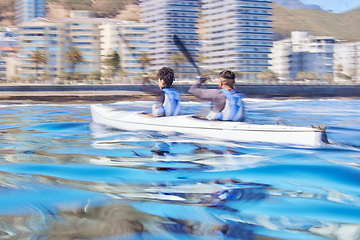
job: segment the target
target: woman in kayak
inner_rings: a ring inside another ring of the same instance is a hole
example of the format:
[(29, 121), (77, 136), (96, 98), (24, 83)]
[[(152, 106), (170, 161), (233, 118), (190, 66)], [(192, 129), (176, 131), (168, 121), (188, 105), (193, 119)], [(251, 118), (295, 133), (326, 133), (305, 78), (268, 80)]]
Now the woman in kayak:
[(157, 72), (158, 86), (159, 88), (150, 87), (149, 85), (144, 85), (142, 88), (144, 91), (153, 94), (157, 95), (157, 102), (153, 105), (152, 110), (152, 115), (156, 117), (167, 116), (175, 116), (179, 114), (180, 110), (180, 94), (173, 89), (171, 87), (175, 78), (173, 69), (168, 67), (163, 67)]
[(197, 83), (193, 84), (189, 90), (189, 93), (203, 100), (207, 100), (212, 102), (212, 108), (210, 112), (207, 116), (207, 119), (212, 120), (235, 121), (244, 121), (245, 115), (244, 108), (244, 104), (240, 94), (234, 90), (235, 78), (235, 74), (231, 71), (225, 70), (219, 73), (219, 89), (202, 89), (201, 85), (209, 79), (206, 77), (202, 76)]

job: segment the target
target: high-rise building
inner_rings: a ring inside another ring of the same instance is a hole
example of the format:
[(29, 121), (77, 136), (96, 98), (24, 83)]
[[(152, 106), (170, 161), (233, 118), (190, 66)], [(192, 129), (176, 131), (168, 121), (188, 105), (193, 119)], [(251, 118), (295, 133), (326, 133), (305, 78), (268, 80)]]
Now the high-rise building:
[(205, 67), (211, 70), (217, 71), (228, 69), (242, 73), (236, 78), (241, 79), (249, 80), (253, 78), (257, 78), (257, 74), (269, 67), (269, 54), (271, 53), (272, 41), (271, 11), (272, 9), (271, 5), (272, 1), (266, 0), (223, 0), (219, 1), (211, 0), (202, 0), (203, 19), (205, 30), (203, 54), (205, 58)]
[(39, 17), (44, 18), (46, 14), (47, 9), (46, 8), (45, 0), (16, 0), (15, 3), (16, 24), (18, 25), (22, 23), (23, 22), (30, 21), (34, 19)]
[(101, 69), (101, 61), (100, 52), (101, 48), (100, 43), (100, 31), (101, 19), (97, 18), (91, 18), (88, 14), (80, 17), (68, 18), (62, 19), (61, 22), (65, 24), (66, 34), (65, 44), (66, 52), (74, 48), (80, 52), (82, 57), (82, 61), (74, 64), (68, 61), (66, 62), (65, 71), (68, 73), (75, 73), (84, 77), (94, 74), (100, 73)]
[(345, 81), (349, 82), (350, 81), (354, 83), (356, 82), (359, 83), (360, 81), (360, 42), (340, 42), (334, 46), (334, 81)]
[[(20, 61), (19, 74), (23, 80), (34, 79), (40, 79), (45, 75), (54, 81), (60, 76), (64, 77), (69, 76), (74, 73), (83, 79), (94, 76), (107, 69), (104, 62), (106, 56), (115, 51), (120, 55), (120, 69), (126, 77), (132, 77), (139, 76), (143, 71), (140, 61), (140, 55), (148, 50), (148, 43), (145, 37), (147, 29), (143, 23), (101, 18), (94, 18), (90, 12), (81, 11), (72, 13), (73, 18), (67, 18), (55, 21), (51, 21), (43, 18), (37, 18), (33, 20), (25, 22), (19, 25), (19, 53)], [(67, 52), (73, 48), (77, 49), (82, 57), (82, 61), (72, 64), (67, 57)], [(37, 49), (46, 56), (47, 63), (36, 65), (32, 56)]]
[(193, 78), (196, 72), (196, 70), (180, 53), (173, 41), (173, 36), (175, 33), (195, 60), (198, 55), (200, 46), (198, 38), (197, 26), (199, 15), (199, 0), (141, 0), (142, 14), (142, 20), (148, 27), (149, 32), (148, 37), (150, 49), (149, 50), (151, 60), (151, 70), (155, 71), (164, 66), (170, 66), (174, 68), (178, 78)]
[(309, 74), (314, 72), (317, 78), (323, 78), (327, 76), (333, 75), (334, 48), (335, 44), (338, 40), (333, 37), (323, 36), (313, 36), (306, 31), (293, 31), (290, 38), (278, 41), (274, 43), (274, 47), (272, 48), (271, 61), (271, 69), (283, 78), (297, 78), (298, 72), (303, 72)]
[[(65, 36), (65, 25), (62, 23), (54, 22), (41, 18), (37, 18), (30, 21), (24, 22), (19, 25), (19, 48), (18, 52), (20, 60), (19, 76), (23, 79), (37, 79), (45, 74), (49, 76), (50, 79), (54, 79), (61, 74), (65, 67), (65, 56), (64, 45), (66, 37)], [(36, 66), (32, 57), (35, 51), (39, 50), (44, 55), (48, 63)]]
[[(149, 49), (148, 44), (148, 40), (146, 39), (147, 27), (143, 23), (130, 21), (112, 20), (108, 20), (103, 22), (101, 26), (101, 50), (102, 62), (104, 63), (107, 56), (108, 56), (116, 51), (119, 55), (120, 59), (120, 74), (127, 76), (129, 80), (138, 77), (146, 71), (148, 66), (143, 66), (140, 59), (142, 54), (148, 54)], [(103, 65), (102, 71), (106, 74), (107, 66)]]

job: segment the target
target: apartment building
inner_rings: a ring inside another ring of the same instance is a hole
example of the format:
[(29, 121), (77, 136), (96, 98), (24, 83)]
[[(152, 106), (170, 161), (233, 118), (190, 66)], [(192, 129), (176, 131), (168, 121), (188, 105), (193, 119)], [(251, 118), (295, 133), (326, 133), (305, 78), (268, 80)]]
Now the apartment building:
[(197, 26), (199, 15), (199, 0), (141, 0), (142, 14), (142, 22), (148, 26), (148, 33), (147, 37), (149, 42), (150, 47), (149, 52), (152, 59), (150, 70), (155, 71), (164, 66), (169, 66), (174, 67), (178, 78), (193, 78), (196, 73), (196, 69), (184, 58), (181, 59), (179, 50), (173, 42), (173, 35), (176, 34), (181, 40), (191, 55), (195, 60), (198, 55), (200, 46), (198, 38)]
[(82, 62), (75, 63), (75, 65), (68, 61), (65, 61), (65, 72), (70, 73), (74, 72), (85, 78), (91, 74), (101, 71), (101, 59), (100, 52), (101, 48), (100, 43), (100, 33), (101, 19), (96, 18), (92, 18), (92, 13), (84, 14), (84, 11), (80, 11), (81, 14), (78, 17), (77, 13), (72, 13), (73, 17), (69, 18), (61, 19), (59, 22), (65, 25), (65, 37), (64, 46), (67, 51), (73, 47), (79, 50), (81, 54), (82, 58)]
[(334, 80), (338, 82), (350, 81), (354, 83), (355, 82), (360, 82), (360, 42), (340, 42), (334, 46)]
[[(147, 52), (148, 46), (145, 36), (147, 29), (142, 23), (101, 18), (95, 18), (93, 13), (84, 11), (76, 11), (72, 13), (71, 18), (62, 19), (57, 21), (52, 21), (42, 18), (37, 18), (19, 25), (19, 56), (21, 60), (19, 71), (20, 76), (24, 79), (29, 79), (36, 78), (36, 72), (39, 78), (42, 75), (49, 75), (50, 79), (54, 79), (59, 76), (70, 75), (73, 71), (84, 78), (94, 73), (98, 73), (105, 70), (106, 66), (103, 63), (106, 56), (113, 51), (117, 51), (120, 56), (121, 69), (126, 76), (133, 77), (140, 75), (143, 70), (140, 62), (139, 57), (143, 52)], [(72, 46), (80, 51), (83, 61), (75, 64), (75, 68), (67, 59), (66, 53)], [(40, 50), (45, 53), (47, 60), (47, 64), (40, 64), (37, 69), (31, 57), (35, 50)]]
[(39, 17), (44, 18), (46, 15), (47, 10), (46, 7), (46, 1), (44, 0), (16, 0), (15, 3), (16, 24), (18, 25), (24, 22), (33, 20), (34, 19)]
[(271, 64), (270, 69), (276, 73), (279, 74), (279, 78), (282, 79), (290, 79), (290, 67), (291, 62), (290, 60), (290, 56), (292, 52), (292, 43), (291, 38), (287, 38), (289, 39), (285, 39), (273, 42), (272, 52), (270, 55), (271, 60), (270, 62)]
[(0, 56), (0, 82), (4, 81), (6, 77), (6, 59), (4, 57)]
[[(54, 79), (61, 74), (65, 67), (65, 42), (67, 38), (65, 34), (66, 32), (64, 23), (57, 22), (53, 22), (43, 18), (38, 18), (24, 22), (19, 25), (18, 47), (18, 55), (20, 59), (19, 72), (20, 77), (27, 80), (37, 78), (42, 75), (48, 75), (50, 79)], [(32, 58), (32, 56), (36, 50), (42, 51), (47, 59), (47, 64), (40, 64), (36, 70), (36, 66)]]
[(311, 73), (315, 73), (317, 78), (323, 78), (326, 74), (333, 75), (334, 46), (338, 40), (333, 37), (321, 36), (313, 36), (306, 31), (295, 31), (291, 33), (291, 38), (274, 42), (274, 47), (272, 48), (271, 61), (271, 68), (274, 72), (279, 73), (281, 77), (296, 79), (299, 72)]
[[(120, 72), (128, 77), (132, 78), (139, 77), (143, 72), (147, 70), (142, 65), (140, 58), (142, 54), (147, 54), (149, 50), (148, 41), (146, 37), (147, 32), (147, 27), (143, 23), (130, 21), (113, 20), (108, 19), (108, 20), (103, 22), (101, 26), (101, 49), (102, 63), (107, 56), (115, 51), (119, 54), (120, 60)], [(103, 65), (102, 69), (105, 74), (107, 67)]]
[(202, 10), (205, 30), (203, 54), (205, 58), (205, 68), (217, 71), (228, 69), (238, 72), (242, 72), (238, 79), (248, 80), (256, 78), (258, 73), (264, 70), (268, 69), (272, 44), (271, 7), (272, 1), (264, 0), (225, 0), (221, 1), (211, 0), (202, 0)]
[[(69, 18), (60, 20), (55, 22), (42, 18), (37, 18), (33, 20), (25, 22), (19, 25), (19, 55), (21, 62), (19, 72), (20, 76), (25, 79), (37, 78), (42, 75), (48, 75), (50, 79), (54, 79), (65, 74), (70, 75), (73, 71), (84, 77), (95, 71), (100, 71), (101, 66), (100, 55), (100, 33), (99, 26), (100, 22), (92, 22), (85, 18)], [(83, 61), (75, 64), (75, 68), (67, 59), (67, 51), (72, 47), (77, 48), (81, 53)], [(47, 59), (47, 64), (40, 64), (37, 70), (32, 56), (35, 50), (41, 50), (45, 55)]]

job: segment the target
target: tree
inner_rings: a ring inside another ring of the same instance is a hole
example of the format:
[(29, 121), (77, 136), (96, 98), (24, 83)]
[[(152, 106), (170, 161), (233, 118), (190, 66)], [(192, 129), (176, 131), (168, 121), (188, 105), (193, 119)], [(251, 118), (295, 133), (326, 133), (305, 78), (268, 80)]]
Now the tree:
[(144, 52), (140, 54), (139, 59), (141, 67), (143, 71), (144, 73), (145, 71), (146, 66), (149, 66), (151, 61), (151, 60), (146, 52)]
[(310, 80), (314, 80), (317, 79), (317, 76), (315, 72), (310, 72), (307, 74), (307, 78)]
[(346, 80), (351, 80), (351, 76), (348, 75), (341, 72), (340, 73), (336, 73), (336, 76), (341, 79)]
[(301, 79), (302, 80), (306, 79), (307, 75), (305, 72), (298, 72), (296, 76), (298, 78), (296, 79)]
[(36, 73), (35, 79), (38, 80), (38, 73), (39, 65), (42, 64), (47, 64), (47, 58), (48, 60), (46, 53), (42, 50), (36, 49), (38, 50), (33, 51), (31, 57), (30, 55), (31, 60), (35, 63), (35, 67)]
[(329, 73), (325, 73), (323, 76), (323, 79), (327, 82), (331, 84), (333, 83), (333, 75)]
[(174, 66), (175, 72), (176, 72), (180, 71), (178, 70), (179, 66), (185, 62), (185, 59), (183, 55), (177, 52), (177, 53), (174, 54), (170, 56), (170, 60)]
[(274, 81), (279, 79), (278, 74), (273, 71), (269, 69), (268, 69), (263, 71), (259, 73), (257, 74), (259, 75), (257, 75), (260, 80), (266, 80), (266, 79)]
[(70, 62), (71, 66), (71, 78), (74, 78), (75, 71), (75, 67), (77, 63), (79, 63), (83, 62), (83, 58), (81, 53), (80, 50), (75, 47), (70, 47), (67, 52), (66, 55), (68, 61)]
[(349, 67), (348, 72), (351, 78), (351, 80), (354, 84), (356, 81), (357, 69), (355, 68), (350, 68)]
[(97, 70), (93, 71), (89, 74), (88, 78), (89, 76), (89, 80), (100, 80), (101, 78), (101, 72)]
[(120, 67), (120, 57), (118, 53), (114, 50), (112, 54), (107, 55), (105, 61), (104, 60), (105, 65), (109, 67), (111, 74), (109, 75), (113, 78), (118, 71), (119, 71)]
[(343, 72), (343, 66), (344, 65), (340, 64), (336, 66), (335, 71), (338, 72)]

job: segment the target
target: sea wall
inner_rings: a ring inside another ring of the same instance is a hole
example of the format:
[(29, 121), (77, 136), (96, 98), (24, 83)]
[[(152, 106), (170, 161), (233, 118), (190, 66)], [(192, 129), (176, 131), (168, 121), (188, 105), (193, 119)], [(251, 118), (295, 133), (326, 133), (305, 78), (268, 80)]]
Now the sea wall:
[[(237, 85), (236, 89), (244, 94), (245, 97), (267, 98), (290, 97), (318, 98), (335, 97), (360, 97), (360, 85), (251, 85), (248, 84), (244, 85)], [(102, 92), (104, 95), (107, 92), (121, 91), (125, 93), (128, 91), (131, 92), (141, 91), (140, 89), (141, 85), (132, 85), (10, 85), (4, 85), (0, 86), (0, 92), (18, 92), (20, 96), (21, 92), (31, 92), (35, 94), (43, 92), (62, 92), (64, 95), (67, 92)], [(191, 85), (186, 84), (182, 84), (180, 85), (174, 85), (175, 88), (185, 94), (186, 94)], [(206, 84), (204, 88), (217, 88), (217, 85)]]

